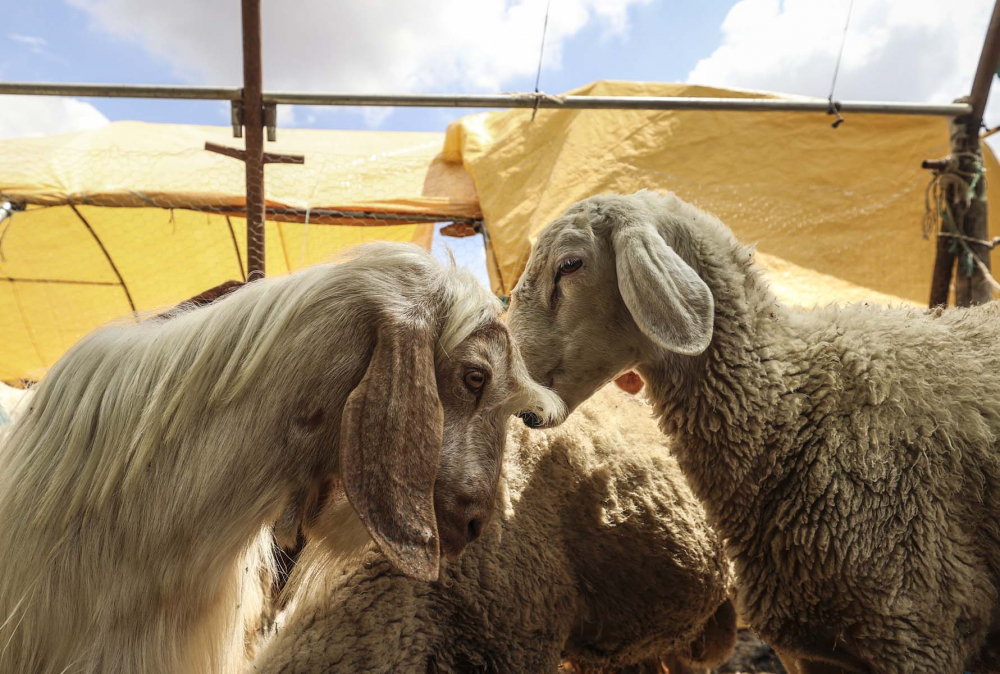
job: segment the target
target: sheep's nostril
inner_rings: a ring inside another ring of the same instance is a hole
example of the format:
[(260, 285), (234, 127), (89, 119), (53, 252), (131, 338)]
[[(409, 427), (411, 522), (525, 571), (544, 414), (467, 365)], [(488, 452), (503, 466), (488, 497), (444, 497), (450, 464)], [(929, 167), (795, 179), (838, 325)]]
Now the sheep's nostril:
[(483, 524), (481, 519), (476, 518), (468, 522), (467, 529), (467, 538), (470, 543), (478, 538), (482, 531)]
[(534, 413), (529, 411), (519, 412), (517, 416), (521, 418), (525, 425), (531, 428), (540, 428), (543, 424), (542, 419)]

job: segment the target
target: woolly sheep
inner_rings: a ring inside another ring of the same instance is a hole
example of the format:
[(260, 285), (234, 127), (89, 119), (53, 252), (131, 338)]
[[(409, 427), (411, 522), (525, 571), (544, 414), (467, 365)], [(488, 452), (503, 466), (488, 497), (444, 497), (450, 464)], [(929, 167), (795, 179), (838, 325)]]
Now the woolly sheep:
[[(372, 243), (340, 265), (320, 265), (290, 276), (255, 282), (211, 304), (157, 320), (96, 330), (72, 348), (36, 388), (27, 411), (6, 430), (0, 453), (0, 667), (3, 674), (66, 672), (225, 672), (243, 666), (245, 634), (260, 614), (273, 525), (280, 539), (300, 530), (334, 551), (375, 540), (398, 568), (419, 579), (438, 578), (439, 552), (455, 556), (489, 519), (499, 481), (506, 420), (525, 405), (557, 417), (562, 403), (529, 379), (499, 314), (497, 301), (467, 272), (441, 266), (416, 246)], [(350, 501), (327, 504), (328, 494), (343, 489)]]
[(662, 440), (647, 405), (609, 387), (560, 428), (539, 433), (512, 423), (508, 438), (503, 481), (493, 526), (455, 562), (447, 565), (438, 584), (421, 584), (399, 575), (383, 557), (373, 553), (363, 559), (363, 565), (318, 570), (308, 545), (295, 573), (305, 572), (307, 580), (291, 581), (292, 602), (282, 626), (251, 669), (260, 674), (313, 674), (321, 672), (555, 673), (563, 654), (593, 673), (601, 667), (633, 663), (673, 651), (696, 663), (709, 664), (726, 659), (735, 641), (735, 613), (727, 598), (730, 570), (719, 541), (671, 457), (661, 450)]
[(746, 248), (718, 220), (673, 196), (643, 192), (630, 196), (598, 196), (573, 205), (541, 233), (512, 297), (508, 321), (534, 377), (556, 390), (571, 410), (619, 372), (637, 367), (682, 470), (724, 539), (737, 571), (738, 609), (742, 617), (801, 671), (908, 672), (959, 672), (974, 665), (988, 632), (997, 630), (997, 586), (1000, 576), (1000, 304), (964, 310), (936, 311), (857, 305), (792, 311), (776, 301)]

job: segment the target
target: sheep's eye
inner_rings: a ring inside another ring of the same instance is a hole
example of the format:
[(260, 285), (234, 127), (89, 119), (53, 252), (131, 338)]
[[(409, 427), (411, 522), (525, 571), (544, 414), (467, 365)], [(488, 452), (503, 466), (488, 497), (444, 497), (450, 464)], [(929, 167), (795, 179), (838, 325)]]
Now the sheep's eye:
[(480, 391), (486, 383), (486, 377), (484, 373), (478, 370), (469, 370), (464, 377), (464, 383), (469, 390), (474, 393)]
[(569, 258), (559, 263), (558, 268), (559, 275), (564, 276), (572, 273), (578, 270), (582, 267), (582, 259)]

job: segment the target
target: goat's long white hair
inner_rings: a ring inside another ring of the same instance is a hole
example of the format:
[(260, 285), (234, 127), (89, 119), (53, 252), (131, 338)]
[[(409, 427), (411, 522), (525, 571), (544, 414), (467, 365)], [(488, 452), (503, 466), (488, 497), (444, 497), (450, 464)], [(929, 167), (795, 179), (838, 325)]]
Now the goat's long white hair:
[(0, 437), (0, 672), (113, 672), (227, 672), (241, 667), (246, 656), (245, 639), (262, 608), (263, 578), (271, 563), (268, 525), (281, 515), (297, 456), (281, 456), (285, 421), (315, 371), (358, 371), (339, 363), (367, 358), (357, 335), (379, 302), (437, 302), (443, 310), (438, 352), (445, 354), (487, 317), (499, 313), (499, 303), (466, 271), (440, 265), (414, 246), (382, 243), (359, 247), (343, 265), (320, 265), (286, 277), (258, 281), (206, 307), (178, 311), (170, 319), (102, 328), (81, 340), (53, 368), (37, 388), (27, 410)]

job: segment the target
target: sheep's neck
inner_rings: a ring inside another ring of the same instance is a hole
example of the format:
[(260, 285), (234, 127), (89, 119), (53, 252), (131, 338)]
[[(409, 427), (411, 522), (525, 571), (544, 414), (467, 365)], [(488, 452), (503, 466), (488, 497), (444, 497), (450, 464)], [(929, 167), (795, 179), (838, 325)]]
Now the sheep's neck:
[(712, 521), (728, 539), (737, 539), (755, 536), (757, 519), (753, 514), (758, 495), (779, 477), (788, 448), (778, 444), (782, 434), (776, 432), (797, 418), (797, 397), (786, 394), (795, 387), (789, 365), (787, 311), (775, 302), (746, 250), (734, 249), (730, 264), (702, 273), (715, 298), (715, 323), (712, 344), (704, 354), (695, 358), (666, 353), (639, 369), (650, 386), (650, 397), (655, 406), (662, 430), (673, 439), (671, 447), (697, 496), (702, 500)]

